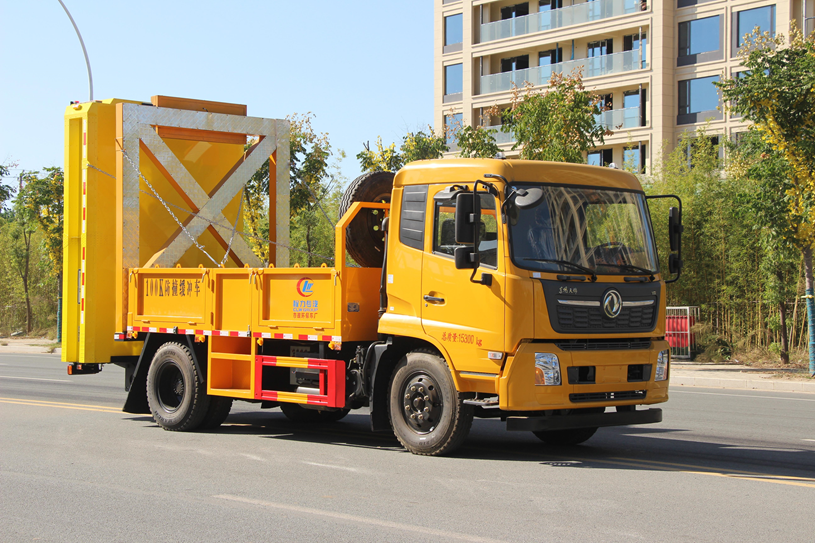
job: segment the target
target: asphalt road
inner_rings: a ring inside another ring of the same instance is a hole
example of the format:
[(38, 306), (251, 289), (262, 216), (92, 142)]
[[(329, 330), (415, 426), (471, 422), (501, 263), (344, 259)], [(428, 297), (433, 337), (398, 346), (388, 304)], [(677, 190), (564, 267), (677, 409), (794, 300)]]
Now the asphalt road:
[(547, 448), (531, 434), (506, 432), (501, 422), (477, 419), (465, 447), (453, 458), (422, 458), (402, 451), (394, 437), (369, 433), (367, 414), (354, 412), (338, 424), (304, 427), (288, 422), (280, 412), (237, 402), (224, 427), (209, 433), (164, 432), (148, 417), (123, 414), (123, 371), (111, 365), (98, 375), (69, 377), (56, 355), (0, 355), (0, 541), (154, 541), (349, 541), (707, 541), (813, 541), (810, 508), (815, 498), (815, 395), (674, 387), (660, 425), (602, 430), (582, 447)]

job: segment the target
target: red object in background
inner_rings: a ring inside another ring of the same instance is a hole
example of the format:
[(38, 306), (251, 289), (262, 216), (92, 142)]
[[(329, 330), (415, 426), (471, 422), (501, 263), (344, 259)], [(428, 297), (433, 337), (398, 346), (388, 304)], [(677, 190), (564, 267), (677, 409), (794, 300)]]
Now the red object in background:
[(666, 338), (671, 348), (685, 348), (689, 347), (689, 339), (691, 344), (695, 344), (695, 333), (687, 333), (695, 324), (695, 317), (691, 315), (689, 316), (666, 316)]

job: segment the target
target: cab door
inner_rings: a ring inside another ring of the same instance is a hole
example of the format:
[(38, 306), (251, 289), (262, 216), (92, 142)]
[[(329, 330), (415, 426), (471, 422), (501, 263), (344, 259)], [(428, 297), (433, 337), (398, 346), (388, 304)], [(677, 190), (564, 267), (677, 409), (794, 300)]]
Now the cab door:
[(495, 196), (485, 193), (481, 197), (481, 224), (479, 242), (480, 265), (473, 279), (479, 280), (483, 275), (491, 277), (491, 285), (471, 282), (472, 269), (456, 269), (454, 259), (456, 244), (454, 231), (455, 199), (450, 198), (443, 185), (429, 187), (427, 229), (432, 235), (426, 244), (422, 267), (422, 288), (421, 313), (424, 332), (442, 344), (450, 355), (452, 364), (457, 371), (491, 374), (498, 374), (503, 360), (505, 293), (504, 242)]

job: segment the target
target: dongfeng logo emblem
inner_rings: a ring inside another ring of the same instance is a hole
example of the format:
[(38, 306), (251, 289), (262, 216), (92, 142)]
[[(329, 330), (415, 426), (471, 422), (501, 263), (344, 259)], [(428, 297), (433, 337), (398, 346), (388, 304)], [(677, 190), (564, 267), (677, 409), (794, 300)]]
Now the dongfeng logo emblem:
[(603, 309), (605, 314), (610, 318), (616, 318), (620, 314), (622, 307), (622, 301), (620, 293), (617, 290), (611, 289), (604, 295), (603, 302)]

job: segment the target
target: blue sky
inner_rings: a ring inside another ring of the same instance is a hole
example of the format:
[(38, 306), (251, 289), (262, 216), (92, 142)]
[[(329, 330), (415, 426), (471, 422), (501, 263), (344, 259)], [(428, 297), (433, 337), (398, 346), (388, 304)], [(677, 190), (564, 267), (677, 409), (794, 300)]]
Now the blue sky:
[[(228, 2), (177, 0), (129, 2), (115, 1), (63, 0), (80, 28), (91, 61), (95, 99), (120, 98), (147, 101), (156, 94), (247, 104), (250, 116), (281, 118), (294, 113), (315, 113), (314, 129), (328, 133), (334, 148), (345, 150), (348, 156), (342, 164), (342, 174), (350, 180), (361, 172), (355, 156), (367, 140), (373, 145), (378, 135), (398, 145), (404, 133), (426, 128), (433, 116), (433, 6), (431, 0), (374, 1), (370, 0), (259, 1)], [(0, 98), (5, 110), (0, 121), (0, 163), (18, 162), (12, 173), (63, 164), (63, 113), (70, 100), (88, 100), (88, 77), (81, 48), (71, 23), (57, 0), (0, 0), (0, 71), (3, 81)]]

